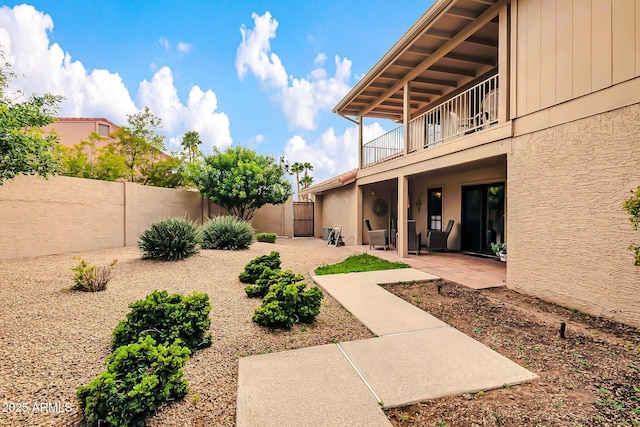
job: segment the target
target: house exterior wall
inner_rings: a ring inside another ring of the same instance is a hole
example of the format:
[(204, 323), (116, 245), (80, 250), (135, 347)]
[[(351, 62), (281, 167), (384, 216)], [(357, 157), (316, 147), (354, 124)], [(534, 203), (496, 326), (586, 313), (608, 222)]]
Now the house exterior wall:
[[(183, 217), (199, 223), (211, 216), (228, 214), (225, 210), (205, 199), (197, 192), (145, 186), (127, 182), (112, 182), (57, 176), (46, 180), (31, 176), (20, 176), (3, 183), (0, 187), (0, 259), (11, 259), (136, 245), (139, 236), (152, 222), (172, 217)], [(291, 235), (292, 213), (290, 207), (266, 206), (258, 212), (254, 226), (258, 232), (274, 232), (280, 235)]]
[[(449, 220), (454, 219), (454, 226), (448, 240), (448, 248), (454, 250), (460, 250), (461, 244), (462, 186), (497, 183), (506, 183), (506, 162), (503, 156), (479, 163), (475, 163), (463, 168), (452, 168), (435, 171), (423, 176), (411, 180), (411, 218), (416, 221), (416, 232), (422, 232), (422, 243), (426, 244), (427, 218), (428, 213), (427, 198), (427, 189), (441, 187), (443, 191), (442, 205), (443, 211), (443, 229)], [(416, 202), (419, 197), (422, 203), (421, 209), (418, 213)], [(505, 195), (508, 194), (505, 188)]]
[(514, 138), (512, 151), (508, 157), (509, 199), (507, 210), (509, 257), (507, 273), (508, 287), (596, 315), (601, 315), (633, 325), (640, 325), (640, 269), (634, 266), (631, 252), (626, 249), (630, 241), (639, 241), (638, 232), (633, 231), (626, 212), (622, 211), (622, 202), (640, 183), (640, 104), (630, 106)]
[[(357, 221), (361, 220), (356, 213), (357, 205), (357, 196), (358, 192), (354, 182), (343, 187), (324, 192), (321, 196), (316, 196), (316, 203), (320, 203), (321, 217), (321, 228), (330, 228), (336, 225), (341, 225), (343, 238), (345, 242), (348, 237), (354, 236), (354, 241), (357, 231)], [(353, 244), (352, 240), (349, 244)]]
[[(117, 126), (109, 121), (104, 119), (95, 118), (61, 118), (44, 128), (46, 133), (54, 132), (58, 134), (60, 144), (69, 147), (79, 143), (84, 140), (88, 140), (89, 135), (94, 132), (98, 133), (100, 124), (109, 126), (109, 132), (110, 134), (116, 130)], [(98, 146), (106, 145), (110, 140), (98, 144)]]
[(515, 56), (516, 97), (515, 116), (522, 116), (605, 88), (630, 79), (640, 75), (640, 2), (632, 0), (520, 0), (512, 3), (512, 15), (515, 41), (513, 45)]

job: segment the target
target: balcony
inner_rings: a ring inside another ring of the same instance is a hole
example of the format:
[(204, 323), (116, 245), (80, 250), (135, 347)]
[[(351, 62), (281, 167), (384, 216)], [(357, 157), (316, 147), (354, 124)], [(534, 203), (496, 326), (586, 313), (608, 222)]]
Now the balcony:
[[(469, 134), (484, 130), (498, 123), (498, 73), (449, 99), (409, 121), (409, 138), (407, 152), (412, 153), (427, 149)], [(400, 126), (392, 131), (364, 144), (362, 152), (362, 168), (403, 156), (405, 151), (404, 126)]]

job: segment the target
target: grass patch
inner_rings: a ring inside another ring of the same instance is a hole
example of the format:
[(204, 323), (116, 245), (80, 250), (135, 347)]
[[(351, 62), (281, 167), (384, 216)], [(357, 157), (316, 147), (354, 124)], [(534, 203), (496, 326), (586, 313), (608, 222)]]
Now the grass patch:
[(321, 275), (356, 272), (361, 272), (385, 270), (405, 268), (410, 268), (410, 266), (404, 263), (387, 261), (377, 257), (367, 254), (362, 254), (358, 255), (353, 255), (341, 262), (329, 265), (324, 265), (315, 269), (315, 274)]

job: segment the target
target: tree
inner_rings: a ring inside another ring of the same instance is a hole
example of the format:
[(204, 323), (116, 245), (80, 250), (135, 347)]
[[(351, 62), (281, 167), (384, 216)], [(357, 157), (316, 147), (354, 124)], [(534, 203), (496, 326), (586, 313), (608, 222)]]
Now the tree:
[[(629, 220), (631, 223), (634, 230), (638, 230), (640, 227), (640, 185), (635, 191), (631, 191), (631, 196), (624, 200), (623, 205), (624, 210), (626, 210), (629, 215)], [(628, 247), (634, 254), (634, 266), (640, 266), (640, 245), (632, 242)]]
[[(313, 177), (309, 175), (305, 175), (300, 181), (301, 184), (303, 189), (307, 189), (313, 182)], [(305, 196), (306, 200), (310, 200), (309, 197), (309, 195), (307, 195)]]
[(193, 177), (199, 191), (211, 201), (225, 208), (230, 214), (247, 221), (251, 220), (258, 209), (267, 204), (283, 204), (292, 194), (291, 184), (285, 177), (285, 172), (283, 168), (275, 163), (273, 157), (256, 154), (254, 150), (244, 147), (235, 147), (222, 152), (215, 148), (213, 154), (205, 157), (204, 162), (198, 173)]
[(127, 175), (128, 168), (126, 164), (126, 160), (124, 156), (118, 152), (117, 147), (112, 143), (103, 146), (98, 149), (98, 143), (104, 139), (95, 132), (89, 136), (88, 140), (84, 140), (72, 147), (67, 147), (60, 144), (56, 150), (56, 155), (61, 164), (60, 172), (62, 175), (89, 179), (95, 179), (109, 181), (115, 181)]
[(202, 142), (197, 131), (189, 131), (184, 134), (182, 141), (182, 145), (187, 155), (187, 161), (192, 162), (196, 162), (198, 158), (202, 155), (202, 153), (199, 148), (199, 146)]
[(290, 174), (295, 174), (297, 187), (297, 200), (300, 201), (300, 181), (299, 172), (303, 172), (304, 168), (303, 164), (299, 162), (295, 162), (291, 165), (290, 170)]
[(4, 62), (4, 55), (0, 49), (0, 186), (6, 180), (11, 179), (20, 174), (32, 175), (36, 174), (44, 177), (57, 172), (58, 164), (52, 155), (57, 142), (56, 134), (44, 135), (43, 127), (53, 122), (57, 113), (58, 106), (63, 98), (49, 94), (41, 95), (33, 94), (24, 102), (17, 102), (7, 96), (6, 92), (10, 78), (16, 75), (9, 69), (10, 65)]
[(111, 136), (119, 141), (117, 145), (119, 153), (125, 157), (125, 163), (128, 169), (127, 178), (132, 182), (137, 182), (145, 185), (149, 182), (148, 177), (144, 175), (144, 171), (149, 172), (157, 161), (164, 160), (166, 157), (162, 151), (165, 149), (164, 138), (158, 131), (161, 127), (161, 119), (151, 113), (149, 107), (145, 107), (144, 111), (131, 115), (127, 116), (128, 125), (122, 126)]

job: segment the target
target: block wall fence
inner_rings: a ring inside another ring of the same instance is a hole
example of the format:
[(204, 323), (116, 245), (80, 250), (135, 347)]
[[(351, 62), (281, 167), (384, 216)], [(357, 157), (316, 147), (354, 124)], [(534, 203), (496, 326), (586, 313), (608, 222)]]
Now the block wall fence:
[[(137, 245), (138, 237), (152, 222), (172, 217), (183, 217), (201, 224), (211, 217), (227, 214), (226, 210), (210, 202), (198, 192), (145, 186), (127, 182), (110, 182), (58, 176), (46, 179), (30, 176), (19, 176), (0, 185), (0, 259), (12, 259)], [(277, 206), (267, 205), (259, 210), (252, 222), (257, 232), (272, 232), (282, 236), (292, 237), (292, 200), (282, 205)]]

